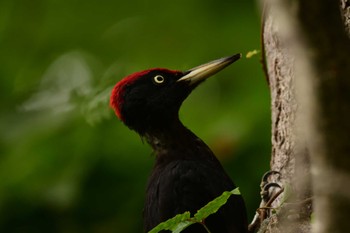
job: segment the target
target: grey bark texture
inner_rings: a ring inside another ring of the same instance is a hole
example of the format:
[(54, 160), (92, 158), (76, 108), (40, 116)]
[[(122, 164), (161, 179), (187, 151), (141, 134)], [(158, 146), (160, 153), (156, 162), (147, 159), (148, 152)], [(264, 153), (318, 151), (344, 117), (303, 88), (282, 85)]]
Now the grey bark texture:
[(287, 189), (284, 196), (280, 196), (271, 206), (277, 209), (277, 214), (270, 213), (270, 217), (262, 225), (259, 232), (350, 232), (350, 69), (350, 0), (342, 0), (338, 1), (330, 0), (265, 0), (264, 5), (262, 36), (266, 68), (271, 94), (272, 126), (272, 146), (271, 169), (280, 172), (279, 182)]

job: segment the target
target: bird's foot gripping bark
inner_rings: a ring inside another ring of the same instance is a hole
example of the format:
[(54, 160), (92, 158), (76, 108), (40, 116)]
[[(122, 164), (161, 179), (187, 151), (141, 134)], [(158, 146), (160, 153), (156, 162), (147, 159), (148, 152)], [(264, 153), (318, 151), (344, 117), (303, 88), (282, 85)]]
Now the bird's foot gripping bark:
[(280, 174), (278, 171), (268, 171), (263, 175), (260, 186), (261, 190), (260, 194), (262, 200), (251, 223), (248, 227), (248, 231), (251, 232), (256, 232), (256, 231), (260, 226), (263, 221), (270, 216), (271, 212), (273, 209), (271, 206), (272, 204), (276, 199), (284, 190), (284, 189), (278, 182)]

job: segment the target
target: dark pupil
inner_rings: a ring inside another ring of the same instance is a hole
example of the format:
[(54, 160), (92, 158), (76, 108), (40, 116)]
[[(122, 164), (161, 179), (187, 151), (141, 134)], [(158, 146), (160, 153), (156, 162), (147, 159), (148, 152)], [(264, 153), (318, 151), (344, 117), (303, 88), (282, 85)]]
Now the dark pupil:
[(158, 82), (162, 82), (163, 81), (163, 77), (161, 76), (157, 76), (156, 78)]

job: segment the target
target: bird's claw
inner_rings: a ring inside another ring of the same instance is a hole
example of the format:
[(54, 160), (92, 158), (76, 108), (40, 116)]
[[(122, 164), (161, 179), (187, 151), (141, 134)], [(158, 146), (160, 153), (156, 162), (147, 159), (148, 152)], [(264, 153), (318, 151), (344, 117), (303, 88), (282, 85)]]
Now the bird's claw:
[(272, 170), (269, 171), (266, 172), (266, 174), (265, 172), (261, 180), (261, 184), (260, 185), (261, 189), (268, 183), (270, 183), (269, 180), (270, 177), (274, 175), (279, 175), (280, 177), (281, 173), (280, 172)]
[[(262, 204), (266, 204), (271, 198), (273, 195), (275, 189), (276, 191), (276, 188), (281, 189), (281, 185), (278, 184), (279, 176), (281, 175), (280, 172), (272, 170), (269, 170), (271, 171), (267, 171), (263, 176), (260, 185), (261, 191), (260, 193), (262, 201)], [(278, 175), (276, 179), (274, 179), (278, 181), (269, 181), (275, 176), (273, 175)], [(273, 188), (271, 192), (270, 193), (270, 188)]]
[(270, 193), (270, 188), (277, 188), (281, 189), (282, 188), (278, 183), (270, 182), (272, 183), (268, 183), (262, 187), (261, 192), (260, 191), (261, 198), (263, 201), (263, 202), (267, 203), (270, 199), (272, 195), (271, 191)]
[[(269, 212), (268, 210), (273, 202), (283, 191), (283, 187), (279, 184), (277, 183), (281, 174), (277, 171), (268, 171), (263, 175), (260, 186), (261, 190), (260, 194), (262, 200), (259, 207), (256, 212), (256, 213), (252, 222), (249, 226), (248, 228), (249, 232), (255, 232), (255, 230), (259, 227), (263, 220), (264, 220), (269, 216)], [(277, 181), (272, 182), (270, 178), (270, 177), (274, 175), (278, 175), (277, 180), (276, 178)]]

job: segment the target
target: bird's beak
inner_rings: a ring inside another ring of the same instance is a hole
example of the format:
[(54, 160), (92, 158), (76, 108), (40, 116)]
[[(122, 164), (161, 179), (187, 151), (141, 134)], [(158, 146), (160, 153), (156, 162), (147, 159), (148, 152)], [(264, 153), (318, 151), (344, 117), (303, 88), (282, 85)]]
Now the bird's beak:
[(177, 82), (180, 82), (185, 81), (189, 82), (189, 85), (193, 85), (201, 82), (202, 81), (218, 72), (234, 62), (241, 58), (241, 54), (240, 53), (232, 56), (226, 57), (212, 61), (202, 65), (198, 66), (187, 71), (184, 76), (177, 80)]

